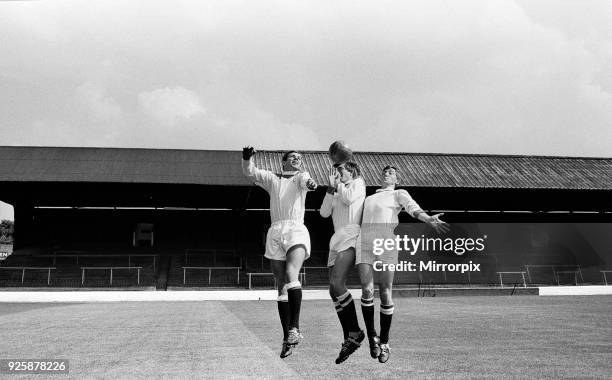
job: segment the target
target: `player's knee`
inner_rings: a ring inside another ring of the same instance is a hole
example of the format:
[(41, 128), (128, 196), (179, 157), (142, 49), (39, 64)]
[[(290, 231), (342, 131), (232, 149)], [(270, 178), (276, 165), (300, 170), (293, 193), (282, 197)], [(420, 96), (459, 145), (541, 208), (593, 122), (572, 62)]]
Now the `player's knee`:
[(332, 296), (336, 296), (345, 293), (345, 285), (342, 279), (334, 278), (336, 279), (330, 279), (330, 293)]
[(380, 291), (380, 295), (381, 303), (385, 305), (389, 305), (393, 303), (392, 300), (392, 291), (390, 287), (383, 287), (381, 283)]
[(287, 282), (287, 283), (297, 281), (299, 280), (299, 267), (298, 269), (290, 268), (288, 267), (285, 273), (285, 278)]
[(362, 298), (369, 299), (374, 297), (374, 293), (373, 284), (362, 284)]
[(279, 283), (278, 286), (278, 292), (279, 296), (287, 295), (287, 284), (285, 283)]

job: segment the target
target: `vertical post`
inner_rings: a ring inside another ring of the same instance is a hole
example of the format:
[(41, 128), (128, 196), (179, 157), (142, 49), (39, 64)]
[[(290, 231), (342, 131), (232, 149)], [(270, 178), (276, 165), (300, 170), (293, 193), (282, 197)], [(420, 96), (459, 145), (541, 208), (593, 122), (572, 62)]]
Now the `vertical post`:
[(186, 280), (186, 267), (183, 267), (184, 276), (183, 277), (183, 284), (185, 284)]
[(208, 268), (209, 274), (208, 284), (210, 287), (211, 283), (211, 275), (212, 269), (210, 268)]
[(522, 277), (524, 285), (524, 288), (526, 288), (526, 283), (524, 273), (525, 272), (521, 272)]
[(48, 268), (48, 285), (50, 285), (50, 274), (51, 268)]
[(24, 282), (25, 273), (25, 269), (26, 270), (24, 266), (22, 269), (22, 286)]
[(252, 277), (252, 273), (248, 273), (248, 278), (249, 290), (253, 289), (252, 288), (252, 284), (251, 281)]
[(139, 285), (140, 272), (140, 268), (138, 268), (137, 271), (137, 284)]
[(85, 269), (83, 266), (82, 271), (82, 286), (84, 283), (85, 273)]
[(528, 279), (530, 283), (534, 283), (533, 282), (531, 278), (529, 269), (529, 265), (524, 266), (526, 267), (527, 275), (528, 275)]
[(113, 273), (113, 269), (111, 266), (110, 271), (110, 285), (112, 286)]
[(238, 267), (237, 272), (237, 285), (239, 285), (240, 275), (240, 267)]
[(499, 272), (500, 284), (501, 288), (503, 288), (502, 274), (503, 273)]

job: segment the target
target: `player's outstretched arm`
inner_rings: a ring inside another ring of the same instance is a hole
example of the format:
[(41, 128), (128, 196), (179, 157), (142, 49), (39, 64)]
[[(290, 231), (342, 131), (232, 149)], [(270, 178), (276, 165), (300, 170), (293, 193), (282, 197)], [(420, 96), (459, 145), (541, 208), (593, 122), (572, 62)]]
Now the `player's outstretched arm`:
[(314, 179), (310, 178), (306, 181), (306, 187), (309, 191), (313, 191), (317, 189), (318, 185)]
[(436, 215), (431, 216), (424, 212), (423, 212), (418, 215), (418, 219), (429, 225), (431, 227), (438, 233), (445, 233), (450, 230), (450, 226), (439, 218), (445, 213), (434, 214)]
[(449, 225), (440, 219), (438, 218), (443, 215), (443, 213), (437, 214), (433, 216), (428, 215), (425, 211), (424, 212), (414, 199), (410, 196), (408, 192), (404, 190), (397, 191), (397, 201), (412, 217), (417, 219), (427, 224), (433, 228), (437, 233), (447, 233), (450, 229)]
[(300, 172), (299, 184), (300, 186), (308, 191), (313, 191), (317, 189), (318, 185), (315, 180), (311, 178), (309, 173), (305, 171), (301, 173)]

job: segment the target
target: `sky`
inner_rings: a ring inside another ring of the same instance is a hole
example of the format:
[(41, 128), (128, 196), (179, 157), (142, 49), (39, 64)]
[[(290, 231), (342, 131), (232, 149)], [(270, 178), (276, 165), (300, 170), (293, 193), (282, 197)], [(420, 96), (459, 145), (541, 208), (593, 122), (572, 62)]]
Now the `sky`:
[(260, 149), (298, 149), (325, 150), (333, 140), (343, 139), (356, 151), (382, 151), (612, 157), (612, 2), (607, 0), (547, 0), (307, 1), (269, 0), (177, 1), (133, 0), (41, 1), (0, 1), (0, 145), (127, 147), (236, 150), (247, 144)]

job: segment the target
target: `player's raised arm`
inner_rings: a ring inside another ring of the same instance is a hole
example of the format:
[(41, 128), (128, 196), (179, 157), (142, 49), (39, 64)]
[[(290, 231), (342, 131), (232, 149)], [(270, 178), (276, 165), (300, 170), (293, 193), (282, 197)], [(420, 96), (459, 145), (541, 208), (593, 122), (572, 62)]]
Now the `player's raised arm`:
[(252, 159), (253, 156), (256, 152), (253, 147), (248, 146), (243, 148), (242, 157), (242, 166), (243, 174), (248, 178), (258, 185), (266, 189), (269, 187), (274, 178), (274, 174), (269, 171), (260, 169), (256, 167)]
[(338, 182), (338, 177), (336, 169), (332, 167), (329, 172), (328, 179), (328, 184), (326, 193), (319, 211), (321, 216), (325, 218), (329, 217), (332, 213), (333, 209), (333, 200), (336, 189)]
[(254, 177), (256, 168), (254, 164), (251, 159), (255, 153), (255, 149), (251, 146), (243, 147), (242, 154), (242, 164), (243, 174), (247, 177)]
[(327, 192), (323, 200), (319, 210), (320, 214), (323, 218), (327, 218), (332, 215), (333, 205), (333, 193), (331, 193)]

